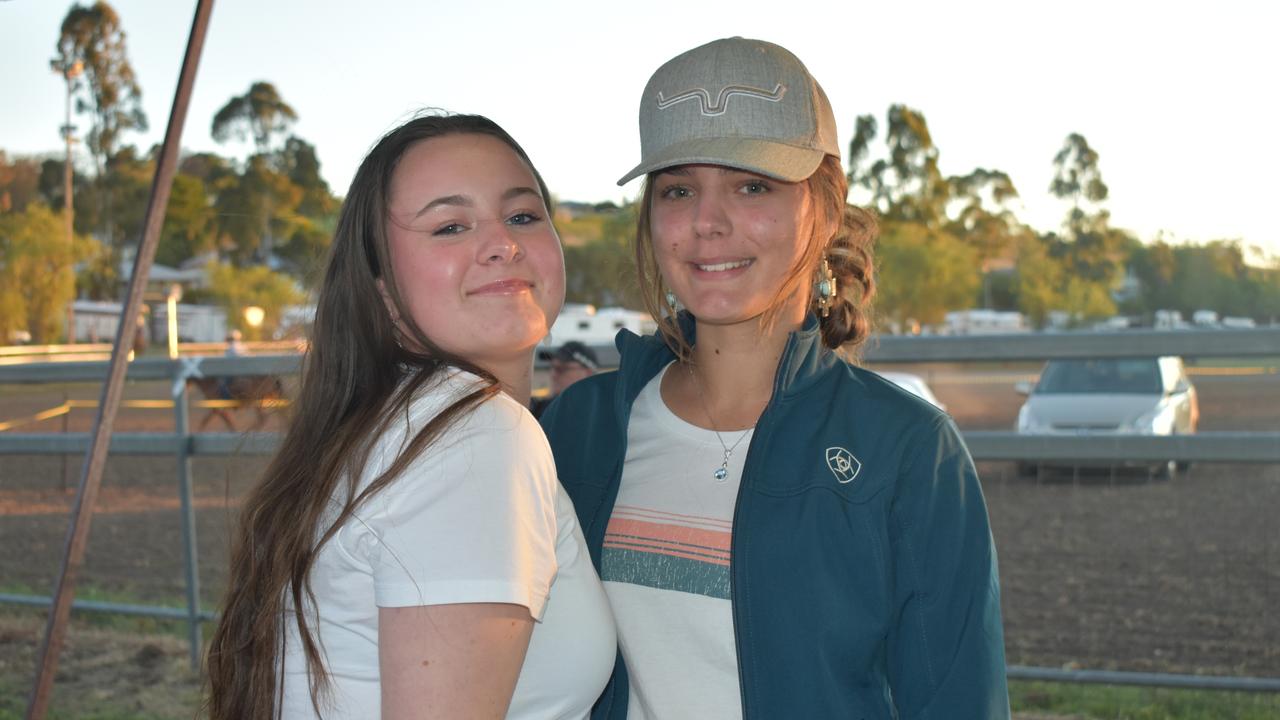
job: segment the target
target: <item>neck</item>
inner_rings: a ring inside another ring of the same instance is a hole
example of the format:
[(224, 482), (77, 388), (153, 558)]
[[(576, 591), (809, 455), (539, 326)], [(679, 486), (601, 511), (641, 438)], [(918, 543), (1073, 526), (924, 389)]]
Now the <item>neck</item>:
[(518, 358), (500, 361), (488, 361), (476, 364), (491, 374), (498, 380), (501, 390), (523, 405), (528, 405), (531, 397), (533, 360), (532, 350), (528, 355)]
[(752, 427), (771, 398), (778, 365), (790, 332), (799, 328), (802, 321), (779, 321), (770, 331), (762, 333), (757, 321), (732, 325), (714, 325), (698, 322), (691, 363), (668, 372), (663, 384), (663, 398), (670, 409), (681, 418), (695, 425), (716, 430), (734, 430)]

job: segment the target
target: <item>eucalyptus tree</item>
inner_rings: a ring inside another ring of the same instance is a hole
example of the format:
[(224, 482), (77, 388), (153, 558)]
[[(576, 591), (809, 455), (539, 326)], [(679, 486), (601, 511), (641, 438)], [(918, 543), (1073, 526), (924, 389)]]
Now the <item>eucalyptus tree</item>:
[(73, 5), (63, 20), (52, 63), (62, 67), (82, 66), (82, 75), (72, 80), (77, 112), (91, 114), (93, 123), (88, 136), (88, 146), (94, 158), (99, 175), (104, 172), (107, 162), (119, 146), (122, 133), (129, 130), (145, 131), (149, 125), (142, 107), (142, 93), (127, 53), (127, 37), (118, 14), (108, 3), (99, 0), (90, 6)]
[(934, 145), (924, 113), (900, 104), (890, 105), (886, 114), (885, 157), (872, 160), (870, 147), (879, 130), (874, 116), (862, 115), (856, 120), (855, 133), (850, 145), (850, 168), (848, 174), (850, 185), (868, 190), (873, 205), (883, 218), (921, 223), (930, 228), (939, 228), (945, 219), (947, 203), (950, 197), (949, 188), (938, 167), (939, 149)]
[[(145, 131), (149, 126), (142, 105), (142, 93), (127, 53), (127, 37), (118, 14), (109, 3), (99, 0), (90, 5), (73, 4), (63, 20), (51, 65), (63, 71), (70, 93), (74, 96), (77, 113), (88, 113), (93, 120), (87, 138), (87, 145), (94, 162), (95, 215), (98, 221), (93, 227), (104, 237), (111, 254), (118, 254), (123, 237), (113, 232), (115, 226), (111, 196), (103, 187), (111, 170), (112, 161), (120, 146), (123, 133), (130, 130)], [(77, 218), (76, 225), (83, 227), (84, 223)]]
[(271, 82), (259, 81), (253, 83), (245, 94), (232, 97), (215, 115), (212, 121), (211, 134), (215, 141), (221, 143), (231, 139), (243, 140), (251, 139), (258, 153), (265, 154), (270, 151), (274, 140), (278, 137), (284, 137), (297, 119), (297, 113), (281, 96), (275, 86)]
[(1102, 285), (1105, 291), (1120, 280), (1124, 262), (1122, 250), (1126, 233), (1110, 227), (1110, 215), (1103, 205), (1109, 196), (1109, 188), (1103, 180), (1099, 164), (1100, 155), (1080, 133), (1070, 133), (1053, 159), (1055, 173), (1049, 189), (1054, 196), (1070, 203), (1063, 225), (1067, 251), (1065, 257), (1077, 277)]
[[(289, 200), (278, 196), (292, 187), (289, 179), (278, 170), (282, 162), (281, 154), (271, 152), (274, 141), (287, 133), (297, 119), (297, 113), (282, 97), (274, 85), (265, 81), (253, 82), (245, 94), (232, 97), (214, 116), (211, 127), (211, 135), (219, 144), (231, 139), (252, 141), (257, 152), (246, 161), (238, 188), (231, 188), (219, 198), (219, 203), (238, 202), (247, 206), (248, 214), (234, 231), (239, 241), (235, 258), (240, 262), (252, 260), (268, 263), (273, 261), (280, 218), (276, 214)], [(257, 241), (250, 247), (242, 241), (255, 236)]]

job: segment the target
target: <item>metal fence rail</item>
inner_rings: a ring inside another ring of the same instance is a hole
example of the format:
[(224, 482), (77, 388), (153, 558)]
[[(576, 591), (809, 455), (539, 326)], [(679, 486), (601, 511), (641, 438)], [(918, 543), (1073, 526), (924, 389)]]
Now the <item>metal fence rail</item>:
[[(215, 616), (199, 607), (194, 516), (189, 459), (194, 456), (265, 455), (273, 452), (279, 439), (276, 433), (190, 433), (188, 426), (188, 380), (193, 378), (296, 374), (301, 369), (298, 355), (235, 357), (189, 357), (176, 360), (142, 359), (129, 364), (129, 380), (170, 380), (176, 431), (172, 433), (115, 433), (110, 444), (112, 453), (130, 455), (173, 455), (177, 458), (186, 570), (186, 608), (77, 600), (73, 607), (79, 610), (151, 616), (188, 622), (192, 664), (198, 668), (200, 655), (199, 623)], [(1250, 330), (1199, 330), (1060, 333), (943, 337), (880, 337), (868, 344), (862, 358), (870, 363), (1024, 361), (1064, 358), (1179, 355), (1185, 358), (1224, 357), (1280, 357), (1280, 327)], [(1023, 435), (1011, 432), (969, 431), (962, 433), (974, 458), (978, 460), (1143, 462), (1154, 461), (1280, 463), (1280, 433), (1222, 432), (1172, 437), (1129, 435)], [(1010, 679), (1247, 691), (1280, 692), (1280, 678), (1229, 677), (1009, 666)], [(106, 361), (0, 365), (0, 384), (100, 382), (108, 373)], [(50, 455), (83, 453), (89, 441), (88, 433), (0, 433), (0, 454)], [(49, 606), (49, 597), (0, 593), (0, 604)], [(617, 365), (617, 350), (611, 346), (595, 348), (604, 366)]]
[[(1280, 433), (1252, 432), (1220, 432), (1181, 436), (1025, 435), (1012, 432), (986, 431), (963, 431), (963, 436), (972, 456), (977, 460), (1066, 461), (1073, 460), (1154, 462), (1167, 461), (1238, 463), (1280, 463)], [(183, 436), (157, 433), (115, 433), (110, 447), (113, 453), (129, 455), (171, 455), (182, 449), (192, 455), (267, 455), (273, 453), (279, 441), (278, 433), (252, 432), (248, 433), (202, 433)], [(0, 454), (54, 455), (83, 453), (89, 444), (89, 433), (44, 434), (0, 433)]]

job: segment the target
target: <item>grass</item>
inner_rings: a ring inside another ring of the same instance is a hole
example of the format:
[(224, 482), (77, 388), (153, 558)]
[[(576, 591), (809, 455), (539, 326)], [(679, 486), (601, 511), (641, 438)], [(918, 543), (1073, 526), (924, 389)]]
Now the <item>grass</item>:
[[(1010, 681), (1010, 705), (1020, 718), (1052, 717), (1056, 719), (1093, 720), (1271, 720), (1280, 717), (1280, 694), (1133, 687), (1024, 681)], [(186, 626), (181, 621), (95, 612), (76, 612), (77, 623), (83, 627), (137, 639), (159, 636), (186, 639)], [(171, 697), (178, 705), (191, 706), (177, 713), (154, 714), (111, 698), (88, 706), (74, 701), (72, 707), (52, 708), (50, 719), (81, 718), (88, 720), (156, 720), (190, 718), (195, 711), (195, 698)], [(5, 673), (0, 673), (0, 720), (16, 720), (23, 716), (30, 682), (29, 667), (9, 667)], [(77, 594), (78, 598), (142, 605), (142, 600), (124, 593), (84, 586)], [(19, 594), (39, 594), (29, 587), (6, 582), (0, 592)], [(176, 667), (184, 666), (178, 645), (174, 645)], [(22, 613), (21, 609), (12, 606), (4, 612)], [(67, 702), (55, 692), (60, 705)], [(205, 623), (206, 637), (211, 628)]]
[[(81, 709), (61, 710), (57, 708), (51, 708), (46, 715), (47, 720), (186, 720), (192, 715), (184, 715), (181, 719), (120, 708), (101, 708), (89, 710)], [(18, 687), (0, 682), (0, 720), (23, 720), (26, 711), (27, 697), (30, 691), (29, 686)]]
[(1011, 704), (1015, 712), (1038, 714), (1095, 720), (1274, 720), (1280, 716), (1280, 695), (1268, 693), (1251, 693), (1205, 690), (1193, 690), (1019, 681), (1011, 681), (1009, 685)]

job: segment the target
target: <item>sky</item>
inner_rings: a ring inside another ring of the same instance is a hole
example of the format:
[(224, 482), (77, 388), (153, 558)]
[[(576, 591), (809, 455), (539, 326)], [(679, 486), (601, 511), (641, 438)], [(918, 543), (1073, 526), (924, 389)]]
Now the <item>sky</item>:
[[(713, 39), (736, 35), (765, 39), (785, 46), (803, 60), (831, 99), (844, 149), (859, 115), (874, 114), (882, 126), (888, 105), (902, 102), (926, 115), (944, 174), (964, 174), (978, 167), (1005, 171), (1021, 193), (1018, 216), (1041, 231), (1058, 229), (1067, 207), (1049, 195), (1053, 157), (1071, 132), (1081, 133), (1098, 153), (1113, 223), (1143, 238), (1197, 242), (1233, 238), (1280, 257), (1280, 235), (1274, 216), (1280, 164), (1280, 94), (1275, 84), (1280, 48), (1273, 36), (1278, 11), (1268, 2), (1225, 0), (1216, 3), (1080, 0), (1070, 3), (987, 0), (920, 2), (695, 0), (649, 3), (574, 0), (441, 2), (376, 0), (216, 0), (183, 138), (184, 149), (244, 156), (246, 144), (215, 144), (208, 128), (218, 108), (259, 80), (271, 81), (300, 117), (292, 131), (317, 147), (323, 176), (341, 196), (363, 155), (379, 136), (425, 107), (489, 115), (522, 143), (559, 200), (625, 202), (638, 194), (638, 181), (620, 188), (614, 183), (640, 159), (636, 109), (649, 74), (670, 57)], [(59, 152), (65, 100), (63, 80), (49, 69), (62, 18), (72, 3), (55, 0), (0, 0), (0, 148), (11, 156)], [(125, 134), (124, 142), (146, 147), (162, 140), (194, 11), (194, 0), (111, 0), (122, 20), (151, 131)]]

